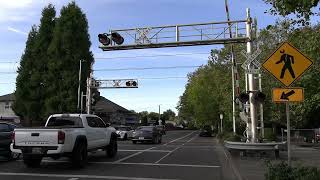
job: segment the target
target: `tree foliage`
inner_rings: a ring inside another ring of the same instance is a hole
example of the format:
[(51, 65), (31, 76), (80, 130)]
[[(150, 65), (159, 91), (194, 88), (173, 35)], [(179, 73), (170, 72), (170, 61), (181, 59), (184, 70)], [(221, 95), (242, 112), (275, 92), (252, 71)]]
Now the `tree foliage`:
[(88, 23), (85, 14), (83, 14), (80, 8), (73, 2), (62, 8), (60, 17), (58, 19), (54, 31), (53, 39), (48, 50), (48, 54), (50, 59), (48, 65), (48, 71), (47, 78), (50, 84), (46, 92), (50, 95), (46, 101), (46, 114), (56, 113), (77, 112), (77, 95), (78, 83), (79, 61), (82, 60), (86, 60), (82, 64), (82, 73), (81, 90), (85, 91), (86, 80), (90, 72), (90, 66), (93, 61), (93, 57), (90, 48), (91, 44), (89, 39), (88, 28)]
[[(179, 101), (177, 109), (180, 110), (178, 114), (180, 118), (191, 121), (199, 127), (206, 125), (217, 125), (219, 122), (219, 114), (224, 113), (225, 127), (231, 131), (232, 125), (232, 97), (230, 51), (230, 45), (226, 45), (218, 50), (211, 50), (212, 57), (207, 64), (190, 74), (185, 90)], [(314, 60), (314, 64), (312, 68), (303, 75), (293, 86), (301, 87), (305, 88), (305, 102), (291, 105), (291, 113), (292, 125), (297, 128), (310, 127), (308, 128), (320, 127), (319, 119), (320, 113), (320, 88), (320, 82), (319, 78), (320, 72), (319, 61), (320, 63), (319, 55), (320, 47), (318, 42), (320, 41), (320, 25), (309, 27), (301, 27), (297, 29), (293, 28), (289, 20), (285, 20), (261, 30), (258, 37), (254, 43), (254, 48), (259, 43), (262, 52), (257, 60), (262, 63), (282, 42), (286, 41), (290, 42), (304, 53)], [(286, 122), (285, 113), (285, 104), (276, 104), (272, 102), (272, 88), (279, 87), (283, 85), (279, 82), (266, 71), (262, 71), (262, 84), (263, 92), (268, 96), (264, 104), (264, 120), (267, 126), (285, 126)], [(236, 61), (243, 64), (245, 58), (240, 54), (241, 50), (246, 50), (245, 45), (238, 44), (234, 45)], [(244, 72), (240, 68), (240, 83), (241, 91), (244, 92)], [(237, 129), (244, 124), (237, 115)], [(243, 133), (239, 130), (238, 133)]]
[(311, 16), (314, 15), (318, 15), (319, 13), (319, 9), (315, 10), (319, 3), (319, 0), (264, 0), (264, 2), (265, 2), (272, 5), (272, 8), (268, 11), (272, 14), (276, 15), (287, 16), (291, 14), (295, 14), (296, 16), (296, 20), (294, 20), (295, 22), (303, 25), (308, 24), (308, 20), (309, 21)]
[(82, 73), (81, 90), (85, 92), (86, 80), (90, 72), (90, 68), (93, 58), (90, 48), (91, 44), (89, 39), (88, 30), (88, 23), (86, 17), (76, 3), (73, 2), (62, 8), (60, 17), (56, 18), (56, 12), (54, 7), (50, 4), (43, 9), (39, 27), (33, 26), (27, 40), (24, 54), (22, 55), (16, 83), (16, 87), (15, 96), (16, 100), (13, 106), (14, 111), (21, 117), (25, 125), (31, 126), (35, 124), (39, 125), (44, 121), (49, 114), (58, 113), (77, 112), (77, 98), (78, 78), (79, 64), (80, 60), (85, 60), (82, 64)]
[(44, 118), (44, 113), (45, 111), (44, 106), (45, 94), (45, 90), (48, 85), (48, 82), (46, 82), (45, 76), (48, 72), (47, 63), (48, 61), (47, 50), (52, 39), (53, 35), (53, 31), (55, 24), (55, 18), (56, 12), (54, 7), (50, 4), (42, 10), (42, 14), (41, 23), (37, 32), (37, 27), (33, 27), (29, 35), (26, 46), (25, 53), (21, 59), (20, 67), (18, 71), (17, 84), (15, 95), (16, 99), (14, 106), (14, 110), (21, 116), (25, 117), (26, 125), (32, 125), (32, 121), (38, 122)]

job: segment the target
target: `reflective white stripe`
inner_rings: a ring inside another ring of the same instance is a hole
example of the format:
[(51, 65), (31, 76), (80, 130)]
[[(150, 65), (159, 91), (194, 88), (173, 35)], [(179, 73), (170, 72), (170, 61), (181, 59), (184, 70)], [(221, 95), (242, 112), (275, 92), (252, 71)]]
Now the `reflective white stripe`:
[(150, 178), (132, 177), (111, 176), (106, 176), (88, 175), (76, 175), (58, 174), (49, 174), (31, 173), (12, 173), (0, 172), (0, 175), (5, 176), (25, 176), (42, 177), (54, 177), (69, 178), (73, 178), (71, 179), (78, 178), (83, 178), (100, 179), (106, 179), (123, 180), (174, 180), (172, 179), (166, 179)]

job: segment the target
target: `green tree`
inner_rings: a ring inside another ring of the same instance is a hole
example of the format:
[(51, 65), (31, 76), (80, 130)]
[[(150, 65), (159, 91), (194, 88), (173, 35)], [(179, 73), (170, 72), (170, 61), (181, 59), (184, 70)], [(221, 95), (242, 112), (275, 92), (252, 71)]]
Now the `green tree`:
[(46, 75), (48, 71), (48, 48), (53, 38), (53, 32), (55, 25), (55, 17), (56, 13), (55, 9), (53, 5), (50, 4), (42, 10), (42, 17), (40, 21), (39, 31), (37, 36), (37, 40), (35, 46), (35, 51), (37, 58), (34, 59), (34, 67), (33, 65), (34, 72), (32, 75), (32, 80), (35, 85), (33, 88), (35, 100), (34, 104), (37, 104), (37, 108), (34, 110), (36, 114), (35, 120), (39, 121), (39, 122), (43, 121), (47, 118), (45, 114), (45, 110), (46, 90), (48, 86), (50, 86), (49, 82), (46, 79)]
[(273, 5), (272, 6), (272, 7), (269, 11), (271, 14), (276, 15), (287, 16), (291, 14), (295, 14), (296, 16), (296, 20), (293, 20), (296, 22), (303, 25), (308, 24), (308, 20), (309, 21), (311, 16), (317, 14), (319, 14), (319, 9), (315, 10), (315, 7), (317, 7), (319, 3), (319, 0), (264, 0), (265, 3)]
[(49, 55), (48, 73), (47, 78), (50, 83), (47, 92), (48, 98), (45, 103), (46, 109), (46, 114), (56, 113), (75, 112), (77, 111), (77, 92), (78, 82), (79, 60), (85, 60), (82, 64), (82, 73), (81, 90), (85, 92), (86, 80), (90, 72), (90, 67), (93, 62), (93, 56), (90, 50), (91, 43), (89, 39), (88, 28), (88, 24), (86, 16), (76, 4), (75, 2), (71, 2), (66, 6), (62, 8), (60, 16), (57, 20), (54, 30), (54, 35), (48, 51)]
[(148, 123), (148, 113), (149, 115), (148, 111), (143, 111), (138, 113), (138, 117), (141, 122), (142, 125), (147, 125)]
[(20, 65), (18, 69), (18, 74), (16, 80), (16, 82), (15, 101), (13, 105), (13, 109), (17, 115), (19, 115), (22, 119), (22, 124), (27, 126), (31, 126), (32, 124), (33, 117), (35, 116), (35, 105), (31, 102), (33, 102), (33, 100), (31, 96), (33, 92), (33, 85), (29, 82), (31, 82), (31, 76), (33, 72), (33, 61), (36, 57), (35, 48), (36, 40), (38, 33), (37, 28), (36, 26), (32, 26), (32, 28), (28, 36), (24, 53), (21, 58)]
[(165, 124), (166, 121), (172, 121), (174, 120), (176, 115), (175, 112), (174, 112), (170, 109), (167, 110), (162, 113), (164, 114), (161, 114), (161, 119), (163, 124)]

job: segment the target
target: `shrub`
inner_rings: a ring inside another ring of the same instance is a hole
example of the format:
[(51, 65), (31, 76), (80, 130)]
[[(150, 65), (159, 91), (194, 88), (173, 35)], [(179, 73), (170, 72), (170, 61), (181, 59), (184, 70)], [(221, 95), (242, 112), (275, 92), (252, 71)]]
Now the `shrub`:
[(287, 165), (288, 164), (284, 162), (278, 163), (272, 163), (268, 162), (267, 164), (268, 170), (267, 168), (267, 173), (265, 174), (266, 180), (319, 180), (320, 178), (320, 170), (314, 167), (307, 167), (299, 166), (295, 167), (291, 166), (291, 167)]

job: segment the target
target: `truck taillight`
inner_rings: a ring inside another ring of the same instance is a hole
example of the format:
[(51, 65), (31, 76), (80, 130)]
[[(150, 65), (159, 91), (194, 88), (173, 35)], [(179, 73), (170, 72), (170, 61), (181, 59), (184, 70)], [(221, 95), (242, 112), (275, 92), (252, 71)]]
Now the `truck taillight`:
[(64, 144), (65, 140), (65, 133), (62, 131), (58, 131), (58, 144)]
[(15, 142), (15, 134), (14, 130), (11, 134), (11, 138), (13, 145)]

